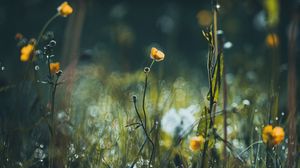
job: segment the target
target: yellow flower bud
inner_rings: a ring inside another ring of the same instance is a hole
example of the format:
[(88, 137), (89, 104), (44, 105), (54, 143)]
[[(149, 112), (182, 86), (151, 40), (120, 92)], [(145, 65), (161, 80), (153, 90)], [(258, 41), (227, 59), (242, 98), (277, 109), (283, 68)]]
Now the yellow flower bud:
[(273, 132), (272, 130), (273, 144), (276, 145), (282, 142), (284, 138), (285, 133), (284, 132), (283, 128), (279, 127), (274, 127)]
[(31, 56), (34, 49), (34, 45), (32, 44), (27, 44), (26, 46), (22, 47), (21, 52), (20, 60), (23, 62), (25, 62), (29, 61), (30, 57)]
[(192, 137), (190, 140), (190, 142), (189, 146), (190, 150), (194, 151), (193, 152), (198, 150), (202, 148), (205, 141), (206, 140), (202, 137), (204, 136), (199, 135), (199, 136)]
[(165, 54), (161, 51), (154, 47), (151, 48), (150, 56), (153, 60), (157, 61), (161, 61), (164, 60)]
[(61, 16), (66, 17), (71, 14), (72, 14), (73, 10), (73, 8), (68, 4), (69, 3), (65, 1), (65, 2), (62, 3), (57, 9), (58, 12)]

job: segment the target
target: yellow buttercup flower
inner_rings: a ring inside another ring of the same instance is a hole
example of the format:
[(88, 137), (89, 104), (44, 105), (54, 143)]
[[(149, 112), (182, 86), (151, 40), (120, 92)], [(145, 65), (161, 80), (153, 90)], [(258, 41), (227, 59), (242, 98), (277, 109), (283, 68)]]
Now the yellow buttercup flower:
[(62, 3), (57, 9), (58, 12), (61, 16), (66, 17), (71, 14), (72, 14), (73, 10), (73, 8), (68, 4), (69, 3), (65, 1), (65, 2)]
[(271, 34), (268, 34), (265, 41), (267, 46), (273, 48), (278, 46), (279, 44), (279, 39), (278, 35), (274, 33), (269, 33)]
[(278, 126), (273, 128), (272, 125), (268, 125), (266, 126), (265, 126), (263, 130), (262, 135), (263, 142), (267, 144), (272, 146), (280, 144), (283, 141), (285, 133), (284, 132), (283, 128)]
[(190, 143), (189, 146), (190, 150), (194, 151), (193, 152), (198, 150), (202, 148), (205, 141), (205, 140), (202, 135), (200, 135), (198, 136), (193, 137), (190, 139)]
[(282, 142), (284, 138), (285, 133), (284, 132), (283, 128), (279, 127), (274, 127), (272, 134), (273, 140), (273, 144), (276, 145)]
[(58, 62), (53, 62), (55, 63), (50, 63), (50, 70), (51, 74), (57, 73), (60, 69), (60, 63)]
[(273, 129), (272, 125), (268, 125), (263, 128), (262, 138), (264, 143), (268, 143), (272, 138), (272, 133)]
[(30, 58), (32, 54), (34, 49), (34, 45), (32, 44), (27, 44), (26, 46), (22, 47), (21, 52), (20, 60), (23, 62), (25, 62), (29, 61)]
[(151, 48), (150, 56), (153, 60), (157, 61), (161, 61), (164, 60), (165, 54), (161, 51), (154, 47)]

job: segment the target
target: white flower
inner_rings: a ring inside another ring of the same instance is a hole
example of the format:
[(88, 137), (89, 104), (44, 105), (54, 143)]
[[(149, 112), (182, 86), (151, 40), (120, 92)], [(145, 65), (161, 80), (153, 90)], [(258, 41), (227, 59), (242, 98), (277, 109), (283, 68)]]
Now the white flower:
[(161, 123), (163, 131), (164, 131), (172, 135), (173, 137), (175, 132), (175, 131), (178, 125), (180, 125), (180, 118), (175, 109), (173, 108), (169, 110), (163, 117)]
[(161, 121), (162, 129), (164, 131), (172, 136), (176, 135), (177, 134), (181, 135), (190, 128), (195, 121), (195, 119), (194, 114), (199, 111), (199, 106), (197, 105), (192, 105), (186, 108), (182, 108), (177, 111), (173, 108), (166, 112)]

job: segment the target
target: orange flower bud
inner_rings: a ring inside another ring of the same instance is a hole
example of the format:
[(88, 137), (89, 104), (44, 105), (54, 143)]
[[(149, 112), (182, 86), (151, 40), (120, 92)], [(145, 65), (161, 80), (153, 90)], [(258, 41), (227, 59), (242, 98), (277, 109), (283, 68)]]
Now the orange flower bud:
[(65, 2), (62, 3), (57, 9), (58, 12), (61, 16), (66, 17), (71, 14), (72, 14), (73, 10), (73, 8), (68, 4), (69, 3), (65, 1)]
[(277, 34), (271, 33), (267, 35), (266, 40), (267, 41), (265, 41), (267, 46), (273, 48), (278, 46), (279, 44), (279, 38)]
[(17, 40), (19, 40), (23, 39), (23, 35), (21, 33), (17, 33), (15, 36), (16, 41)]
[(161, 51), (154, 47), (151, 48), (150, 56), (153, 60), (157, 61), (161, 61), (164, 60), (165, 54)]
[(53, 74), (59, 71), (60, 69), (60, 63), (58, 62), (54, 62), (56, 63), (50, 63), (50, 70), (51, 74)]
[(196, 17), (197, 17), (199, 25), (202, 26), (210, 26), (212, 22), (213, 19), (212, 16), (211, 12), (207, 10), (202, 10), (198, 12)]

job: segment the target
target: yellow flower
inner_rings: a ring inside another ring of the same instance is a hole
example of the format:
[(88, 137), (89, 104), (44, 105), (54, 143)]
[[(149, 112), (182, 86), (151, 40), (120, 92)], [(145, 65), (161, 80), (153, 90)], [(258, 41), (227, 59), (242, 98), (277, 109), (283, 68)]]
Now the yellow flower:
[(284, 132), (283, 128), (278, 126), (273, 128), (271, 125), (268, 125), (264, 127), (262, 135), (263, 142), (267, 144), (272, 146), (277, 145), (283, 141), (285, 133)]
[(265, 41), (267, 46), (273, 48), (278, 46), (279, 44), (279, 38), (277, 34), (271, 33), (269, 34), (268, 34)]
[(65, 2), (62, 3), (57, 9), (58, 12), (61, 16), (66, 17), (71, 14), (72, 14), (73, 10), (73, 8), (68, 4), (69, 3), (65, 1)]
[(157, 61), (161, 61), (164, 60), (165, 54), (161, 51), (154, 47), (151, 48), (150, 56), (153, 60)]
[(60, 63), (58, 62), (54, 62), (56, 63), (50, 63), (50, 70), (51, 74), (57, 73), (60, 69)]
[(268, 125), (263, 128), (262, 138), (264, 143), (266, 143), (270, 142), (271, 138), (272, 140), (272, 135), (273, 127), (270, 125)]
[(23, 62), (27, 62), (30, 58), (30, 56), (31, 56), (34, 49), (34, 45), (32, 44), (27, 44), (26, 46), (22, 47), (21, 52), (20, 60)]
[(199, 136), (192, 137), (190, 140), (190, 142), (189, 146), (190, 150), (194, 151), (193, 152), (198, 150), (202, 148), (205, 141), (206, 140), (202, 137), (204, 136), (199, 135)]
[(284, 138), (285, 133), (284, 132), (283, 128), (276, 126), (278, 127), (274, 127), (272, 134), (273, 140), (273, 144), (276, 145), (282, 142)]

